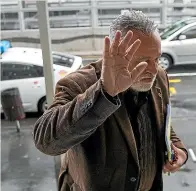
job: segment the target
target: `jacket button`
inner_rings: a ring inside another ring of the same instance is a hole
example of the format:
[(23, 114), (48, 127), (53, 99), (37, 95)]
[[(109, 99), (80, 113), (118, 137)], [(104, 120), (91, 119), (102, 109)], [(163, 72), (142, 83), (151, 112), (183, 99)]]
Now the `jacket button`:
[(135, 177), (131, 177), (130, 180), (131, 182), (135, 182), (136, 180), (136, 178)]

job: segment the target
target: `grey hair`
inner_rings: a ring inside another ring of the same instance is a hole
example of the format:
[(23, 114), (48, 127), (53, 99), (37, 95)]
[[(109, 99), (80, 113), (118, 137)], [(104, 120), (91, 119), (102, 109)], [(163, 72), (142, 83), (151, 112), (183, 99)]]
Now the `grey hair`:
[(130, 11), (126, 10), (114, 20), (110, 26), (110, 32), (109, 37), (112, 41), (114, 38), (115, 34), (117, 31), (118, 30), (122, 32), (122, 36), (125, 36), (128, 31), (129, 30), (133, 30), (133, 29), (141, 31), (144, 34), (148, 35), (156, 30), (157, 30), (157, 25), (155, 25), (153, 21), (149, 18), (141, 11), (136, 11), (134, 10)]

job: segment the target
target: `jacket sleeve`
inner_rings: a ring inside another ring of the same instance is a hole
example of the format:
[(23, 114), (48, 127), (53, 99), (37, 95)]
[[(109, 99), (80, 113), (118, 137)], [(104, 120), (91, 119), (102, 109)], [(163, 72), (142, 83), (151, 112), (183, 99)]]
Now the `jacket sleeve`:
[[(188, 159), (188, 152), (185, 146), (178, 136), (176, 134), (172, 126), (171, 128), (171, 140), (174, 145), (179, 148), (183, 150), (187, 156), (187, 158), (184, 164), (185, 164)], [(168, 96), (170, 94), (169, 89), (169, 83), (168, 74), (167, 76), (166, 71), (165, 73), (167, 78), (168, 88)]]
[(176, 147), (180, 148), (184, 148), (185, 150), (185, 146), (180, 139), (176, 134), (172, 127), (171, 128), (171, 138), (172, 142)]
[(72, 78), (72, 75), (67, 77), (63, 79), (58, 82), (56, 88), (56, 92), (53, 104), (50, 107), (37, 121), (34, 126), (34, 130), (33, 135), (35, 144), (38, 149), (42, 152), (49, 155), (59, 155), (65, 153), (69, 149), (75, 145), (80, 143), (89, 137), (93, 133), (96, 131), (97, 127), (101, 125), (106, 119), (120, 107), (120, 101), (118, 97), (113, 101), (108, 100), (104, 93), (102, 89), (100, 80), (90, 79), (96, 82), (91, 84), (92, 85), (87, 84), (88, 79), (82, 74), (76, 73), (74, 78)]

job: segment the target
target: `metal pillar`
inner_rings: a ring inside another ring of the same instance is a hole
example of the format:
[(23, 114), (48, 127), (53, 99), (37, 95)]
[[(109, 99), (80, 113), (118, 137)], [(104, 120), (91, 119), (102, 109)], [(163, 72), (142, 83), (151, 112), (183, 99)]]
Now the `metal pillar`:
[(91, 0), (91, 24), (92, 28), (94, 28), (98, 27), (98, 13), (97, 4), (97, 0)]
[(17, 3), (19, 3), (19, 15), (20, 29), (22, 33), (25, 29), (24, 16), (23, 8), (23, 4), (22, 0), (21, 0)]
[[(38, 14), (38, 18), (40, 34), (40, 39), (42, 51), (44, 68), (44, 72), (46, 89), (46, 95), (48, 106), (52, 103), (54, 95), (54, 85), (53, 68), (53, 64), (51, 50), (51, 44), (50, 31), (49, 22), (48, 5), (46, 0), (38, 0), (37, 3)], [(60, 160), (58, 156), (56, 156), (55, 158), (54, 156), (55, 164), (56, 164), (55, 167), (60, 165), (58, 162), (58, 160)], [(57, 168), (56, 168), (58, 172), (56, 172), (56, 180), (58, 179), (58, 175), (60, 168), (61, 167)]]
[(16, 122), (16, 128), (18, 133), (20, 133), (20, 124), (19, 120), (14, 121)]
[(50, 29), (49, 22), (48, 5), (46, 0), (40, 0), (35, 3), (37, 3), (38, 15), (38, 19), (40, 35), (40, 39), (42, 51), (43, 59), (44, 71), (46, 90), (46, 96), (48, 105), (51, 105), (54, 95), (54, 86), (53, 67), (53, 63), (52, 59), (51, 46)]
[[(98, 13), (97, 4), (97, 0), (91, 0), (91, 26), (92, 32), (91, 30), (93, 37), (96, 33), (96, 29), (98, 26)], [(94, 36), (92, 39), (92, 45), (94, 50), (96, 50), (96, 40)]]
[(162, 0), (162, 6), (161, 19), (161, 23), (164, 28), (166, 27), (167, 23), (167, 10), (168, 0)]

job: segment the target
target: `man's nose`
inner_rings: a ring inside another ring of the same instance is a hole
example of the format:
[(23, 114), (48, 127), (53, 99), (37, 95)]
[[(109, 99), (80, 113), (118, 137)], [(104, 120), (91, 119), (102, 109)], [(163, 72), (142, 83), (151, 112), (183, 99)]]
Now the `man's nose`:
[(158, 71), (158, 66), (157, 62), (153, 61), (149, 61), (148, 64), (148, 69), (152, 74), (156, 75)]

